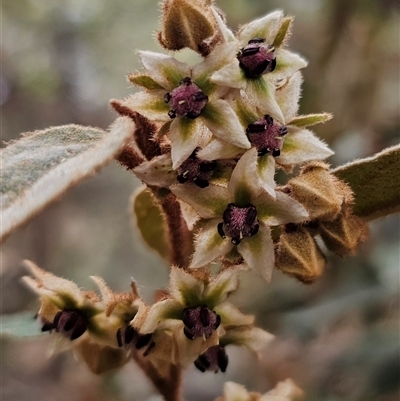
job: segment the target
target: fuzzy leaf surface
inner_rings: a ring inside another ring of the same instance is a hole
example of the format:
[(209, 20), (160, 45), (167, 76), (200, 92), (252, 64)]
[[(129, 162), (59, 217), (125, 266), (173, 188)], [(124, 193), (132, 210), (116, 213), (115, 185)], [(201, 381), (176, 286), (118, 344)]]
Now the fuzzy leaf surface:
[(134, 123), (128, 118), (124, 117), (117, 120), (110, 132), (95, 128), (73, 125), (54, 127), (32, 133), (24, 134), (22, 138), (10, 144), (2, 150), (0, 155), (2, 163), (0, 178), (2, 183), (1, 188), (1, 204), (2, 222), (0, 239), (2, 240), (41, 211), (47, 205), (61, 196), (69, 188), (75, 185), (84, 178), (93, 174), (101, 167), (109, 163), (120, 152), (127, 141), (133, 135)]
[(164, 259), (168, 259), (170, 253), (167, 232), (167, 226), (162, 214), (161, 209), (153, 195), (145, 186), (134, 193), (132, 204), (137, 227), (138, 228), (143, 240), (150, 248), (154, 250)]
[(371, 157), (355, 161), (337, 168), (333, 170), (333, 174), (348, 184), (354, 192), (355, 200), (354, 207), (354, 214), (367, 220), (371, 220), (400, 211), (400, 182), (399, 178), (400, 164), (400, 145), (395, 145)]

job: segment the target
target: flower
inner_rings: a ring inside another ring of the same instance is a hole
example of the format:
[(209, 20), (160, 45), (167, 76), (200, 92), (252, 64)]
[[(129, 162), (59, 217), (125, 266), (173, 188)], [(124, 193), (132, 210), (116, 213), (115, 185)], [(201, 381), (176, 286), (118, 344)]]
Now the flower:
[(235, 45), (231, 43), (217, 49), (200, 63), (192, 67), (167, 55), (145, 51), (139, 52), (143, 64), (147, 71), (147, 75), (139, 75), (131, 77), (131, 81), (146, 88), (146, 91), (136, 93), (123, 102), (122, 106), (139, 113), (151, 120), (166, 123), (162, 132), (169, 132), (169, 138), (171, 142), (171, 155), (174, 169), (178, 168), (195, 150), (204, 136), (215, 136), (244, 149), (249, 148), (250, 144), (236, 115), (227, 101), (220, 98), (226, 91), (210, 80), (210, 74), (224, 66), (234, 50)]
[[(200, 190), (194, 186), (189, 184), (183, 188), (178, 185), (174, 185), (169, 188), (177, 197), (191, 206), (200, 215), (200, 220), (197, 224), (196, 248), (192, 258), (191, 267), (195, 268), (203, 266), (230, 252), (235, 247), (248, 266), (269, 282), (274, 264), (274, 247), (269, 226), (273, 226), (289, 223), (299, 223), (308, 220), (308, 214), (302, 205), (277, 189), (274, 197), (260, 187), (258, 177), (254, 173), (257, 162), (257, 148), (252, 148), (241, 157), (233, 172), (227, 187), (212, 185)], [(273, 176), (269, 176), (268, 188), (274, 188)]]
[(118, 348), (119, 343), (117, 333), (124, 327), (128, 327), (130, 322), (144, 305), (137, 292), (135, 284), (131, 283), (132, 293), (115, 293), (111, 291), (100, 277), (91, 277), (100, 289), (101, 297), (93, 292), (80, 290), (76, 284), (71, 281), (58, 277), (41, 269), (30, 261), (24, 261), (34, 278), (27, 276), (23, 277), (23, 281), (40, 296), (41, 306), (38, 315), (42, 323), (42, 331), (51, 331), (56, 337), (57, 341), (62, 341), (63, 338), (69, 339), (73, 344), (88, 340), (92, 343), (110, 346)]
[[(302, 78), (299, 71), (277, 92), (277, 100), (283, 116), (283, 124), (276, 121), (268, 114), (261, 116), (257, 114), (243, 101), (239, 99), (235, 101), (234, 108), (244, 128), (252, 146), (257, 148), (257, 164), (255, 174), (259, 176), (261, 186), (273, 196), (273, 189), (268, 184), (275, 172), (275, 163), (289, 171), (296, 165), (311, 161), (325, 159), (333, 154), (327, 145), (305, 127), (329, 121), (333, 117), (327, 113), (304, 115), (297, 115), (299, 105), (300, 89)], [(233, 158), (243, 153), (243, 149), (239, 148), (220, 139), (214, 139), (198, 153), (198, 157), (204, 160), (212, 160), (216, 158)]]
[[(141, 334), (154, 333), (155, 346), (150, 352), (149, 357), (153, 355), (168, 359), (172, 357), (164, 349), (158, 350), (157, 336), (164, 336), (169, 333), (174, 337), (174, 341), (169, 340), (170, 344), (177, 343), (179, 359), (177, 362), (184, 366), (193, 362), (208, 349), (219, 344), (220, 338), (225, 332), (225, 327), (251, 327), (254, 321), (254, 317), (244, 315), (233, 305), (225, 300), (238, 286), (238, 275), (243, 268), (237, 266), (233, 266), (222, 271), (218, 275), (213, 277), (206, 270), (184, 270), (172, 265), (170, 277), (169, 295), (151, 306), (140, 329)], [(167, 351), (174, 353), (173, 349)]]
[(268, 114), (283, 123), (283, 116), (275, 98), (276, 86), (280, 86), (296, 72), (307, 65), (306, 61), (297, 55), (283, 48), (291, 23), (291, 19), (284, 18), (282, 11), (277, 11), (241, 27), (236, 36), (232, 34), (222, 21), (217, 12), (214, 12), (215, 17), (220, 23), (220, 28), (224, 34), (226, 46), (236, 45), (237, 56), (229, 64), (225, 65), (211, 76), (211, 81), (219, 85), (228, 87), (236, 90), (240, 90), (242, 95), (262, 114)]

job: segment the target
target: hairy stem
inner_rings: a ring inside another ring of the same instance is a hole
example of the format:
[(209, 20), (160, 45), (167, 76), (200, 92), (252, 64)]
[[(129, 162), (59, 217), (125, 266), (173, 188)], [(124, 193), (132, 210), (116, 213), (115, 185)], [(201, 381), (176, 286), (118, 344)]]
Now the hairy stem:
[(187, 268), (189, 265), (189, 256), (191, 252), (191, 234), (185, 221), (182, 216), (180, 205), (175, 196), (171, 192), (169, 194), (163, 197), (158, 196), (161, 206), (165, 214), (166, 220), (168, 227), (171, 256), (171, 263), (182, 268)]

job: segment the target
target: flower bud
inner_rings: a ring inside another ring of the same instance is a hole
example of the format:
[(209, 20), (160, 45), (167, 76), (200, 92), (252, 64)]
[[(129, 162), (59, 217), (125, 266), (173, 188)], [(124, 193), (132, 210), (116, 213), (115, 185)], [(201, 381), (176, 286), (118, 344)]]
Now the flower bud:
[(300, 175), (289, 180), (288, 185), (282, 189), (288, 193), (305, 207), (310, 216), (310, 220), (318, 219), (321, 221), (329, 221), (337, 217), (341, 210), (342, 205), (350, 195), (351, 191), (347, 185), (340, 181), (329, 172), (329, 166), (322, 162), (309, 162), (302, 170)]
[(195, 0), (164, 0), (162, 7), (162, 14), (161, 31), (158, 32), (158, 41), (165, 49), (174, 51), (189, 48), (205, 56), (211, 52), (212, 48), (210, 50), (212, 36), (219, 34), (216, 21), (210, 9), (210, 2)]
[(368, 236), (368, 228), (366, 224), (363, 220), (351, 213), (349, 208), (345, 207), (342, 212), (335, 220), (321, 223), (319, 229), (319, 233), (325, 244), (329, 250), (342, 257), (355, 254), (356, 250), (360, 243), (366, 240)]
[(288, 225), (285, 232), (281, 235), (278, 245), (276, 255), (275, 267), (279, 269), (284, 273), (294, 277), (306, 284), (310, 284), (322, 274), (325, 263), (325, 258), (321, 250), (310, 232), (303, 227)]

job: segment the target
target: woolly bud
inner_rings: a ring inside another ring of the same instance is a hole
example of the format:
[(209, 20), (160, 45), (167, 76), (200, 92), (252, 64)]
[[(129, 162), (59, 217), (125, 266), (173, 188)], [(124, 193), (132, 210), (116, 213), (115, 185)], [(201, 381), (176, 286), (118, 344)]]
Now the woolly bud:
[(288, 193), (305, 207), (310, 216), (310, 220), (318, 219), (321, 221), (328, 221), (336, 218), (340, 212), (342, 205), (347, 199), (351, 197), (351, 191), (348, 187), (329, 172), (329, 166), (322, 162), (309, 162), (302, 170), (300, 175), (291, 179), (283, 190)]
[(325, 258), (317, 243), (310, 232), (303, 227), (288, 225), (285, 232), (281, 235), (278, 245), (276, 255), (275, 267), (279, 269), (284, 273), (294, 277), (306, 284), (310, 284), (322, 274), (325, 263)]
[(363, 220), (351, 213), (349, 208), (345, 207), (341, 214), (334, 220), (320, 223), (319, 233), (328, 249), (338, 255), (342, 257), (355, 254), (359, 244), (367, 239), (368, 235), (368, 228), (366, 224)]
[(219, 32), (217, 27), (217, 23), (210, 9), (210, 2), (198, 0), (164, 0), (162, 7), (162, 14), (161, 31), (158, 32), (158, 41), (165, 49), (174, 51), (189, 48), (205, 56), (211, 52), (213, 39), (214, 35), (218, 36)]

